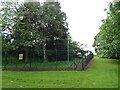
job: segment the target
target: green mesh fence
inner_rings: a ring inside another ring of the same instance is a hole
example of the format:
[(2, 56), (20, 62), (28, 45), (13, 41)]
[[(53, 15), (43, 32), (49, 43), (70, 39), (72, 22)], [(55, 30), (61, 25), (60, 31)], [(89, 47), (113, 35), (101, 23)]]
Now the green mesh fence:
[[(3, 53), (2, 64), (2, 69), (5, 70), (25, 70), (29, 71), (27, 70), (40, 71), (45, 71), (62, 70), (77, 70), (77, 68), (80, 70), (85, 70), (85, 68), (93, 57), (93, 53), (91, 52), (90, 51), (83, 54), (81, 54), (77, 56), (76, 55), (74, 51), (72, 50), (69, 51), (69, 55), (67, 51), (68, 50), (46, 50), (44, 54), (42, 50), (41, 50), (39, 54), (34, 53), (34, 51), (30, 51), (29, 55), (28, 53), (28, 59), (26, 62), (25, 58), (25, 56), (24, 52), (8, 53), (10, 54), (6, 53)], [(23, 54), (23, 56), (20, 56), (20, 54)]]

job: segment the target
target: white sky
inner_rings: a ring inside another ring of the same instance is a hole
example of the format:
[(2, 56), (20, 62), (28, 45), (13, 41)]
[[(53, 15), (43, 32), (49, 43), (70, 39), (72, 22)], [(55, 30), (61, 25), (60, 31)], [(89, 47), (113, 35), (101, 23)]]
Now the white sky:
[(94, 51), (94, 48), (92, 46), (94, 42), (94, 38), (97, 34), (99, 31), (100, 22), (101, 20), (106, 18), (106, 12), (103, 10), (108, 6), (108, 2), (113, 1), (114, 0), (73, 0), (75, 1), (71, 0), (59, 0), (60, 4), (61, 2), (62, 12), (63, 10), (66, 14), (68, 18), (67, 21), (69, 25), (69, 30), (70, 34), (75, 41), (85, 44), (87, 44), (88, 49)]

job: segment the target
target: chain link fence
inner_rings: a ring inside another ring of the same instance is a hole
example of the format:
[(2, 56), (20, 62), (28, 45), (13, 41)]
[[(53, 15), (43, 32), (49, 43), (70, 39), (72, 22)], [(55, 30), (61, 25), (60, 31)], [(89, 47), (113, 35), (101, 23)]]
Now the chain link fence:
[(45, 52), (42, 50), (40, 50), (38, 54), (34, 53), (35, 52), (31, 50), (28, 54), (28, 59), (26, 62), (25, 58), (26, 60), (26, 55), (25, 53), (21, 51), (17, 51), (13, 53), (6, 53), (8, 52), (1, 54), (3, 55), (2, 58), (2, 69), (5, 70), (14, 70), (21, 71), (19, 70), (26, 71), (53, 71), (68, 70), (68, 71), (71, 70), (86, 70), (86, 68), (88, 64), (92, 59), (94, 55), (93, 54), (93, 53), (89, 51), (85, 52), (83, 53), (85, 54), (80, 54), (77, 56), (74, 55), (75, 51), (73, 50), (69, 50), (69, 52), (66, 50), (45, 50)]

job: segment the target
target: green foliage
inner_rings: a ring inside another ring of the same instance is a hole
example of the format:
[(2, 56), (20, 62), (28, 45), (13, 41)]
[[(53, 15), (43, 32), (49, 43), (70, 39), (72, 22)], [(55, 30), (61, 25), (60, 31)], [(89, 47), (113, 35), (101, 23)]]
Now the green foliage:
[(13, 28), (13, 34), (12, 34), (14, 39), (13, 41), (13, 45), (26, 47), (26, 46), (28, 47), (32, 47), (36, 45), (46, 39), (45, 35), (44, 37), (43, 34), (40, 32), (42, 31), (41, 26), (41, 22), (39, 22), (41, 18), (39, 15), (41, 13), (37, 13), (41, 11), (40, 5), (39, 2), (26, 2), (18, 8), (16, 14), (17, 12), (17, 15), (15, 19), (14, 17), (15, 21), (15, 24)]
[(107, 19), (102, 21), (104, 22), (103, 23), (100, 28), (100, 31), (95, 38), (95, 40), (94, 44), (95, 50), (97, 54), (103, 57), (114, 58), (120, 58), (120, 20), (119, 22), (120, 18), (120, 11), (119, 13), (120, 7), (120, 2), (116, 2), (114, 3), (110, 3), (109, 10), (107, 13)]
[[(1, 22), (0, 26), (2, 29), (2, 31), (8, 31), (8, 33), (9, 33), (13, 32), (11, 31), (12, 29), (13, 24), (14, 26), (13, 22), (14, 24), (13, 18), (15, 15), (16, 8), (20, 5), (18, 3), (13, 1), (9, 2), (8, 2), (1, 0), (0, 3), (1, 6), (0, 11), (2, 17), (0, 17), (0, 22)], [(1, 29), (0, 31), (1, 33)]]
[[(20, 3), (8, 2), (3, 2), (1, 11), (3, 16), (1, 20), (2, 24), (1, 24), (3, 36), (2, 41), (3, 39), (3, 53), (6, 54), (8, 53), (15, 54), (15, 55), (22, 52), (26, 57), (27, 60), (30, 56), (33, 57), (37, 57), (39, 56), (43, 61), (43, 51), (45, 50), (46, 54), (45, 52), (46, 59), (53, 60), (67, 60), (68, 38), (69, 37), (68, 30), (68, 24), (66, 21), (67, 17), (65, 13), (61, 11), (60, 3), (56, 2), (44, 2), (44, 4), (42, 5), (38, 2), (26, 2), (19, 4)], [(71, 54), (70, 58), (73, 59), (79, 56), (78, 54), (80, 50), (78, 43), (74, 42), (75, 41), (70, 40), (69, 47), (70, 45), (70, 54)]]
[(6, 52), (12, 53), (10, 51), (12, 50), (11, 43), (11, 38), (12, 40), (11, 35), (12, 31), (12, 27), (14, 24), (13, 18), (15, 15), (15, 13), (14, 13), (16, 9), (14, 8), (18, 8), (16, 7), (20, 5), (16, 2), (10, 1), (12, 2), (8, 2), (1, 0), (0, 3), (1, 6), (0, 11), (1, 15), (0, 20), (1, 24), (0, 25), (1, 30), (0, 28), (0, 33), (2, 36), (2, 48), (3, 54), (8, 53)]

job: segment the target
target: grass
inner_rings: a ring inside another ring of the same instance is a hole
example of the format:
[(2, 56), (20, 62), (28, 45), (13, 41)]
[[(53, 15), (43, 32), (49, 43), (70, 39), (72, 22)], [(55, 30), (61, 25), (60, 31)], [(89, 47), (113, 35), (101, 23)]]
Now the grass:
[[(56, 62), (48, 62), (44, 63), (34, 62), (31, 63), (31, 68), (50, 68), (63, 67), (68, 67), (68, 62), (66, 61), (58, 61)], [(30, 67), (30, 63), (25, 64), (27, 63), (21, 61), (21, 62), (16, 63), (12, 64), (8, 64), (7, 63), (6, 68), (17, 68), (15, 67), (19, 68), (23, 68), (24, 66), (28, 68)], [(73, 63), (71, 60), (70, 64), (73, 68), (73, 66), (72, 62)], [(5, 66), (6, 65), (1, 66), (4, 68)]]
[(96, 56), (93, 67), (89, 70), (85, 71), (49, 71), (35, 72), (13, 71), (2, 71), (3, 75), (2, 76), (2, 82), (3, 88), (118, 88), (118, 60), (109, 59), (97, 58)]

